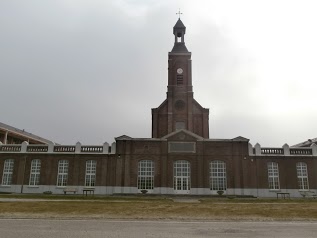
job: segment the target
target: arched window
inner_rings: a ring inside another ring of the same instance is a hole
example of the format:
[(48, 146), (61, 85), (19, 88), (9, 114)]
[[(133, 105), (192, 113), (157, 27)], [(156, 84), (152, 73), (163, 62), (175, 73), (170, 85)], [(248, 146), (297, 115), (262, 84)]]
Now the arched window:
[(210, 189), (213, 190), (218, 191), (222, 191), (226, 190), (227, 186), (226, 173), (226, 166), (225, 162), (217, 160), (210, 162)]
[(12, 181), (12, 177), (14, 165), (14, 160), (12, 159), (8, 159), (4, 161), (3, 175), (2, 180), (2, 185), (7, 185), (7, 186), (11, 185)]
[(267, 163), (268, 169), (268, 179), (269, 189), (272, 190), (278, 190), (280, 189), (279, 180), (279, 174), (278, 163), (274, 162), (269, 162)]
[(189, 193), (191, 185), (190, 182), (190, 177), (191, 173), (190, 168), (190, 164), (188, 161), (184, 160), (179, 160), (174, 162), (174, 189), (175, 193)]
[(42, 160), (36, 159), (34, 160), (32, 160), (31, 165), (30, 173), (29, 184), (31, 186), (35, 186), (39, 185), (40, 177), (41, 161)]
[(58, 163), (58, 169), (57, 182), (57, 186), (63, 187), (67, 185), (68, 175), (68, 168), (69, 164), (68, 160), (60, 160)]
[(153, 190), (154, 188), (154, 162), (150, 160), (140, 160), (138, 164), (138, 190)]
[(307, 169), (307, 164), (303, 162), (299, 162), (296, 164), (297, 170), (297, 176), (298, 180), (299, 190), (309, 190), (308, 174)]
[(95, 186), (96, 178), (96, 161), (94, 160), (89, 160), (87, 161), (86, 162), (86, 167), (85, 182), (85, 186), (88, 187), (93, 187)]

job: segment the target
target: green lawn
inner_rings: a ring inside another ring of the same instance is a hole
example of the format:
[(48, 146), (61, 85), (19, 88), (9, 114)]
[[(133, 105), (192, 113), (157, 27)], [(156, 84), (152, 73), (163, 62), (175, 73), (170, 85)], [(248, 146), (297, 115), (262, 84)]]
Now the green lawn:
[[(190, 199), (196, 199), (196, 203), (184, 202), (174, 202), (174, 199), (179, 197), (157, 196), (105, 196), (85, 197), (77, 195), (71, 195), (67, 196), (61, 195), (0, 195), (0, 198), (28, 198), (31, 200), (23, 201), (4, 201), (0, 202), (0, 217), (25, 218), (74, 218), (123, 219), (167, 219), (190, 220), (317, 220), (317, 199), (255, 199), (246, 199), (238, 198), (232, 199), (222, 198), (196, 198), (190, 197)], [(50, 199), (45, 202), (37, 199)], [(65, 201), (58, 201), (61, 199), (65, 199)]]

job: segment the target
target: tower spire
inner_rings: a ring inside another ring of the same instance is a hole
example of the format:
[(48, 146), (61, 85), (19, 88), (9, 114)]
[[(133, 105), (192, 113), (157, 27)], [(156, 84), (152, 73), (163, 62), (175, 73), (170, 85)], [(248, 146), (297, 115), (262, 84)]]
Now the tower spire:
[[(185, 45), (184, 34), (185, 36), (186, 29), (185, 25), (183, 23), (180, 18), (179, 18), (176, 23), (174, 27), (173, 28), (173, 33), (175, 36), (175, 41), (174, 46), (172, 50), (172, 52), (188, 52), (188, 51)], [(182, 14), (179, 9), (179, 12), (175, 14)]]

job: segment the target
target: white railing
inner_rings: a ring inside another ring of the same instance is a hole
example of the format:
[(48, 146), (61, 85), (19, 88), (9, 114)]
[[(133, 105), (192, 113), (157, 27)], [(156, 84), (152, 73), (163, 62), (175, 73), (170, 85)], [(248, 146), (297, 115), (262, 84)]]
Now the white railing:
[(249, 144), (249, 155), (259, 155), (266, 156), (264, 155), (284, 156), (299, 156), (297, 155), (304, 156), (317, 156), (317, 145), (313, 144), (309, 147), (301, 147), (297, 148), (293, 147), (289, 147), (286, 143), (282, 148), (266, 147), (261, 147), (261, 145), (257, 143), (253, 148), (251, 144)]
[(57, 145), (53, 144), (43, 145), (29, 145), (28, 142), (24, 142), (21, 144), (10, 145), (6, 144), (1, 144), (1, 141), (0, 143), (0, 153), (74, 153), (97, 154), (115, 154), (116, 152), (116, 144), (117, 143), (113, 142), (110, 147), (108, 143), (104, 143), (104, 144), (100, 146), (92, 145), (81, 145), (81, 143), (76, 143), (76, 145)]

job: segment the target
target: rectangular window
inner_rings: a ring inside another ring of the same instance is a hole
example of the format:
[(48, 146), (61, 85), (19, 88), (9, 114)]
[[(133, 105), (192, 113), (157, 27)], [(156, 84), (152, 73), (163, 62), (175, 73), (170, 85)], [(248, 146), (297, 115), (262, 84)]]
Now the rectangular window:
[(2, 181), (2, 185), (5, 185), (10, 186), (12, 182), (12, 177), (14, 165), (14, 160), (12, 159), (8, 159), (4, 161), (4, 165)]
[(222, 191), (226, 190), (227, 185), (226, 178), (226, 166), (225, 162), (216, 160), (217, 161), (212, 161), (210, 164), (210, 189), (216, 191)]
[(141, 190), (153, 190), (154, 186), (154, 162), (150, 160), (140, 160), (138, 164), (138, 189)]
[(95, 186), (96, 178), (96, 161), (94, 160), (89, 160), (87, 161), (86, 162), (86, 169), (85, 182), (85, 186), (88, 187), (93, 187)]
[(191, 185), (190, 180), (191, 171), (190, 164), (188, 161), (184, 160), (178, 160), (174, 162), (174, 191), (177, 193), (187, 193), (190, 189)]
[(278, 163), (274, 162), (270, 162), (267, 164), (268, 168), (268, 179), (269, 189), (272, 190), (278, 190), (280, 189), (279, 180), (279, 174)]
[(41, 160), (37, 159), (33, 160), (32, 159), (31, 166), (29, 182), (29, 185), (32, 186), (37, 186), (39, 185), (40, 177)]
[(299, 190), (309, 190), (308, 176), (307, 165), (307, 164), (303, 162), (300, 162), (296, 164), (297, 170), (297, 176), (298, 180)]
[(67, 185), (68, 175), (68, 167), (69, 163), (68, 160), (60, 160), (58, 164), (58, 169), (57, 182), (57, 186), (60, 187), (65, 187)]
[(169, 152), (173, 152), (186, 153), (195, 153), (195, 147), (196, 143), (194, 142), (169, 142)]

